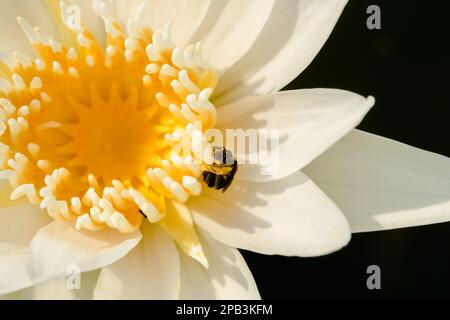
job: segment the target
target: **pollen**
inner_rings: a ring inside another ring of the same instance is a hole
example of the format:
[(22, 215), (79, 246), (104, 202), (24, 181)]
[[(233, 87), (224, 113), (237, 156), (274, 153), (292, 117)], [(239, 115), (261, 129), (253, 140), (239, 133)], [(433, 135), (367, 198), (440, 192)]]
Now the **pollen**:
[[(201, 122), (203, 131), (215, 126), (216, 110), (210, 99), (217, 84), (217, 75), (202, 58), (200, 44), (179, 47), (172, 43), (170, 22), (155, 31), (143, 26), (139, 21), (144, 9), (142, 5), (124, 28), (110, 13), (104, 1), (94, 1), (94, 12), (103, 19), (107, 36), (106, 43), (100, 43), (83, 24), (74, 25), (64, 2), (60, 3), (61, 25), (70, 40), (60, 43), (20, 16), (18, 22), (36, 51), (36, 57), (28, 57), (19, 53), (0, 55), (0, 155), (1, 177), (9, 180), (14, 190), (11, 195), (12, 200), (25, 196), (32, 203), (47, 211), (52, 218), (72, 221), (78, 229), (98, 230), (112, 228), (124, 233), (132, 232), (140, 227), (144, 218), (155, 224), (165, 218), (168, 206), (185, 203), (190, 196), (198, 196), (201, 192), (201, 169), (190, 152), (194, 123)], [(181, 156), (175, 151), (181, 145), (189, 151)]]

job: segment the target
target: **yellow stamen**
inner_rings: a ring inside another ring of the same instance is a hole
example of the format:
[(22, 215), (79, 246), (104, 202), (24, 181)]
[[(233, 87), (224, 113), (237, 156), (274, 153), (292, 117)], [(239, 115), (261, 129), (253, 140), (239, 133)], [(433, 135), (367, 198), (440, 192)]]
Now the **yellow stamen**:
[[(150, 222), (159, 222), (167, 216), (167, 208), (173, 211), (190, 197), (199, 195), (201, 191), (200, 177), (201, 168), (192, 161), (193, 153), (184, 155), (188, 161), (177, 161), (181, 158), (174, 151), (174, 145), (184, 141), (190, 141), (190, 128), (193, 122), (201, 121), (203, 131), (215, 125), (216, 111), (209, 99), (217, 83), (216, 73), (203, 62), (199, 46), (177, 47), (171, 41), (169, 24), (158, 31), (140, 27), (137, 18), (130, 20), (128, 36), (124, 28), (111, 17), (104, 2), (96, 1), (96, 11), (102, 17), (108, 35), (104, 49), (84, 26), (75, 28), (64, 21), (57, 23), (60, 34), (71, 33), (74, 40), (61, 44), (22, 18), (18, 20), (38, 54), (38, 59), (32, 59), (16, 54), (16, 62), (12, 67), (0, 61), (1, 82), (0, 143), (2, 177), (8, 178), (13, 188), (11, 199), (23, 197), (47, 210), (50, 216), (56, 219), (74, 220), (78, 229), (98, 230), (108, 227), (124, 232), (131, 232), (139, 228), (145, 215)], [(185, 229), (193, 224), (184, 218), (179, 219), (172, 213), (164, 225), (184, 247), (201, 255), (196, 243), (198, 239)], [(48, 1), (55, 15), (55, 1)], [(186, 142), (184, 148), (191, 148)]]

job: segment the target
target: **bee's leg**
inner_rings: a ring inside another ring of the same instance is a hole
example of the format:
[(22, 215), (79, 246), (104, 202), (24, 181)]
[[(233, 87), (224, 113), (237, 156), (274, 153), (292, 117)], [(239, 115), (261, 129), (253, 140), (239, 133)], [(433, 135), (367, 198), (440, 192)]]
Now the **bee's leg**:
[(223, 187), (226, 183), (226, 182), (225, 178), (221, 175), (216, 175), (215, 179), (215, 183), (214, 185), (215, 189), (219, 190), (223, 188)]
[(148, 217), (142, 212), (143, 211), (139, 209), (139, 212), (146, 218)]
[(224, 146), (222, 149), (222, 162), (223, 164), (227, 164), (227, 156), (226, 158), (227, 154), (227, 151)]

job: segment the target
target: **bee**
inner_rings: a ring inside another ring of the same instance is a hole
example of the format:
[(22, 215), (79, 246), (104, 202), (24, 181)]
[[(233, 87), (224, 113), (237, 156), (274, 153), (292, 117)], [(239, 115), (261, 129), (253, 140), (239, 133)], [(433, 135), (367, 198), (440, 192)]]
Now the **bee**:
[(204, 182), (207, 184), (209, 188), (213, 188), (224, 192), (228, 189), (231, 184), (236, 173), (238, 168), (237, 160), (233, 159), (233, 154), (228, 150), (223, 147), (221, 148), (216, 146), (212, 148), (212, 156), (213, 160), (212, 164), (207, 164), (203, 163), (202, 167), (203, 173), (202, 173)]

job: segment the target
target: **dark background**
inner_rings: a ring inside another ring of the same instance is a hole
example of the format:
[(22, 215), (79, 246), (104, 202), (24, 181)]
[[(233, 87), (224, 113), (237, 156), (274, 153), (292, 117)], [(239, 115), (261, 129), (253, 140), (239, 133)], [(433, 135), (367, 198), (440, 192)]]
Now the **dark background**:
[[(450, 93), (449, 51), (450, 45), (450, 5), (445, 1), (421, 1), (393, 0), (378, 1), (350, 0), (330, 38), (312, 64), (285, 89), (324, 87), (345, 89), (364, 95), (374, 95), (377, 101), (375, 106), (361, 124), (360, 129), (450, 157)], [(244, 251), (244, 256), (254, 275), (263, 299), (278, 299), (361, 298), (365, 299), (394, 298), (450, 298), (450, 223), (371, 233), (354, 234), (349, 245), (340, 251), (330, 255), (314, 258), (293, 258), (277, 256), (266, 256)], [(379, 265), (381, 269), (381, 290), (368, 290), (366, 286), (366, 267), (373, 264)], [(368, 30), (366, 26), (366, 9), (371, 3), (381, 7), (381, 30)]]

